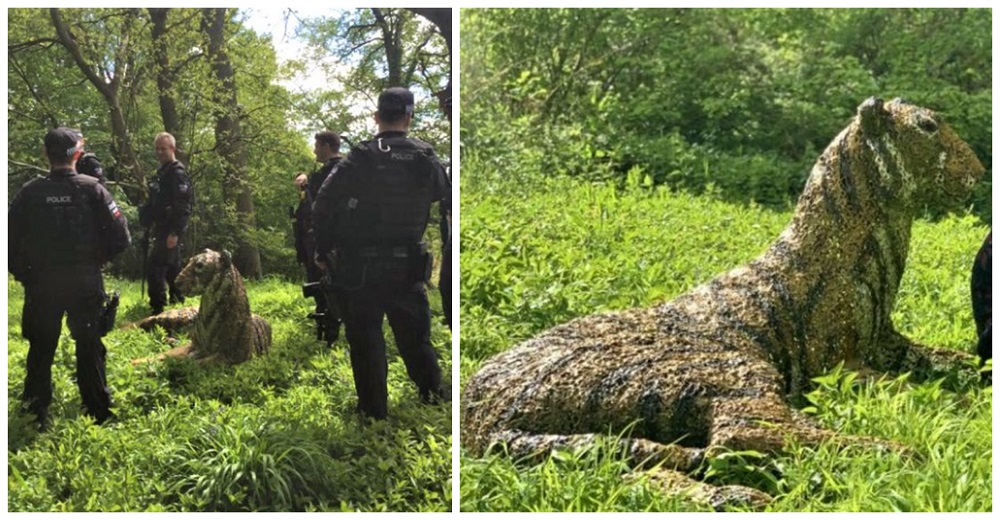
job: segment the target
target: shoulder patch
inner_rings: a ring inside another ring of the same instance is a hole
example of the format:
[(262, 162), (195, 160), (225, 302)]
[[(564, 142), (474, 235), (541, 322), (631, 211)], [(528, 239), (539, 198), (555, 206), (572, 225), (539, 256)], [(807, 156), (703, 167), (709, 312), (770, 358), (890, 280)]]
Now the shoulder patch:
[(107, 207), (109, 211), (115, 219), (119, 218), (122, 214), (116, 203), (113, 200), (108, 202)]

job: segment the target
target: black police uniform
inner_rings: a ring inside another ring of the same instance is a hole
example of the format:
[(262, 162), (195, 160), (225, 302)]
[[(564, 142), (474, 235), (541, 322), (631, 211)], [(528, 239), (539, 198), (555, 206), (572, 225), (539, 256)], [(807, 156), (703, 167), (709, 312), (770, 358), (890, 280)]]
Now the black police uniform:
[(101, 163), (95, 154), (91, 153), (85, 153), (77, 162), (76, 167), (76, 171), (81, 174), (87, 175), (96, 178), (100, 184), (105, 185), (105, 177)]
[[(167, 303), (167, 290), (169, 285), (169, 294), (172, 301), (183, 302), (183, 295), (175, 284), (175, 280), (181, 269), (181, 255), (183, 235), (187, 227), (193, 203), (193, 192), (188, 175), (183, 165), (175, 160), (160, 167), (154, 180), (149, 183), (150, 198), (140, 209), (140, 222), (143, 227), (150, 229), (152, 241), (147, 271), (148, 294), (154, 313), (160, 312)], [(167, 237), (172, 234), (178, 237), (178, 244), (172, 250), (166, 246)]]
[(110, 416), (110, 392), (106, 384), (105, 357), (100, 318), (105, 297), (100, 267), (128, 247), (130, 238), (126, 220), (106, 189), (93, 177), (78, 174), (70, 168), (56, 168), (46, 177), (28, 182), (17, 194), (9, 209), (9, 271), (26, 287), (22, 332), (30, 344), (23, 398), (29, 411), (36, 415), (40, 424), (44, 426), (52, 396), (51, 367), (60, 336), (63, 314), (68, 315), (67, 324), (76, 345), (76, 379), (85, 409), (100, 424)]
[(440, 214), (440, 230), (443, 243), (442, 258), (439, 276), (439, 289), (442, 299), (442, 307), (448, 329), (452, 329), (452, 311), (451, 307), (452, 301), (452, 227), (448, 221), (451, 214), (451, 189), (441, 201), (439, 206)]
[(355, 147), (323, 184), (313, 208), (313, 216), (318, 252), (333, 252), (326, 266), (332, 270), (333, 284), (341, 290), (343, 315), (360, 412), (378, 420), (387, 415), (387, 362), (382, 328), (383, 318), (387, 317), (409, 376), (416, 384), (423, 400), (441, 399), (441, 374), (437, 354), (430, 342), (430, 310), (424, 285), (429, 278), (431, 259), (422, 240), (428, 221), (431, 204), (441, 199), (450, 189), (447, 178), (430, 145), (415, 139), (407, 138), (405, 132), (383, 132)]
[[(992, 296), (991, 292), (992, 278), (991, 274), (992, 254), (992, 234), (990, 231), (975, 258), (970, 279), (972, 305), (978, 340), (977, 352), (984, 365), (987, 359), (992, 359)], [(991, 374), (983, 376), (991, 381)]]
[(329, 159), (317, 170), (310, 174), (306, 185), (302, 191), (299, 204), (295, 212), (295, 219), (294, 232), (296, 244), (297, 261), (305, 266), (307, 282), (317, 282), (322, 278), (323, 272), (315, 265), (316, 242), (314, 232), (312, 228), (312, 206), (315, 201), (321, 187), (328, 175), (335, 170), (342, 157), (337, 156)]

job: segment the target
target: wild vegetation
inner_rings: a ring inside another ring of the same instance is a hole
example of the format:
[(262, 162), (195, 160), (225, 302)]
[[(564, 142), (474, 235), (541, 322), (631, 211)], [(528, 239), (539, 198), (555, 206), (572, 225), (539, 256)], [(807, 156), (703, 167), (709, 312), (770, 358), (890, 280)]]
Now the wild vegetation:
[[(989, 12), (958, 10), (655, 10), (463, 10), (462, 25), (461, 330), (460, 371), (463, 382), (488, 358), (545, 329), (585, 314), (660, 303), (759, 255), (785, 227), (812, 162), (867, 96), (902, 97), (941, 110), (989, 169), (991, 162), (990, 54), (979, 46), (990, 39)], [(877, 378), (839, 368), (815, 381), (803, 410), (825, 426), (844, 432), (893, 439), (914, 449), (918, 457), (888, 456), (861, 448), (795, 447), (776, 459), (752, 452), (726, 452), (707, 461), (700, 470), (709, 482), (751, 484), (777, 497), (769, 511), (989, 511), (992, 507), (992, 389), (975, 386), (948, 388), (940, 381), (916, 383), (903, 376)], [(463, 511), (570, 511), (691, 510), (694, 504), (662, 494), (648, 479), (627, 469), (624, 455), (606, 446), (562, 452), (537, 464), (495, 454), (477, 459), (462, 453), (460, 503)], [(931, 210), (914, 227), (910, 253), (893, 319), (903, 334), (928, 345), (973, 352), (976, 339), (968, 289), (972, 260), (990, 227), (990, 172), (975, 195), (958, 215)]]
[[(108, 375), (116, 418), (101, 428), (81, 413), (79, 395), (72, 378), (75, 367), (72, 341), (65, 327), (53, 366), (54, 394), (49, 431), (39, 434), (18, 410), (28, 344), (19, 334), (23, 291), (13, 279), (8, 279), (8, 510), (13, 511), (413, 511), (445, 511), (451, 509), (451, 407), (422, 405), (386, 327), (389, 348), (389, 420), (381, 422), (362, 421), (355, 413), (356, 398), (346, 342), (341, 338), (330, 348), (316, 339), (312, 322), (306, 318), (312, 303), (302, 298), (299, 286), (275, 277), (247, 284), (252, 309), (272, 323), (274, 343), (269, 353), (239, 365), (202, 366), (193, 361), (176, 359), (136, 365), (131, 360), (156, 356), (187, 337), (168, 338), (161, 330), (150, 334), (139, 329), (113, 331), (104, 339), (108, 350)], [(147, 311), (136, 282), (110, 278), (105, 285), (123, 290), (120, 325), (146, 316)], [(450, 374), (451, 336), (438, 313), (433, 320), (432, 341), (440, 355), (444, 372)], [(440, 302), (431, 291), (433, 309), (440, 309)]]

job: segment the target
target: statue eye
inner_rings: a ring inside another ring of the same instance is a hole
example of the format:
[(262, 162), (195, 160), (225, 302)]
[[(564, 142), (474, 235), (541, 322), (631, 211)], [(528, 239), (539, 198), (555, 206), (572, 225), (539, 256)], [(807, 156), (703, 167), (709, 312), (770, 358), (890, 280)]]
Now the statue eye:
[(918, 127), (922, 130), (927, 133), (935, 133), (938, 129), (938, 124), (931, 119), (926, 119), (922, 118), (918, 123)]

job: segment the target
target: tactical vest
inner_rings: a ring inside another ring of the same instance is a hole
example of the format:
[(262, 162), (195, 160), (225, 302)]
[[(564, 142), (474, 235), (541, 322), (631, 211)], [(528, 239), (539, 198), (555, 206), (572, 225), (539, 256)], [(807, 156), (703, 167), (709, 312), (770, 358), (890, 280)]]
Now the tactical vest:
[(42, 269), (99, 266), (101, 262), (101, 248), (96, 195), (88, 184), (97, 182), (95, 178), (76, 175), (68, 177), (47, 177), (31, 183), (30, 199), (26, 201), (29, 214), (31, 240), (26, 243), (26, 253), (28, 264)]
[(428, 144), (403, 137), (389, 137), (361, 143), (355, 150), (356, 167), (351, 178), (337, 187), (344, 192), (337, 194), (342, 218), (338, 218), (337, 243), (346, 246), (407, 246), (419, 243), (425, 231), (433, 196), (435, 168), (430, 158), (433, 152)]

